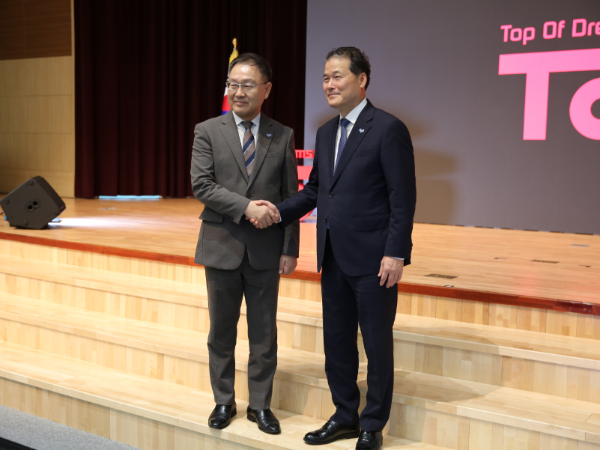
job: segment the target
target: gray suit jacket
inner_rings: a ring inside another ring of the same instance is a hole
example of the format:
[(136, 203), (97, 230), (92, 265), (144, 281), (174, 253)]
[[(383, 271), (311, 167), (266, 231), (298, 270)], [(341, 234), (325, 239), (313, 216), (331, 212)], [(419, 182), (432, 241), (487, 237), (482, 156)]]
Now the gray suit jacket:
[(252, 177), (248, 179), (239, 136), (232, 112), (225, 115), (211, 119), (196, 125), (191, 168), (191, 177), (194, 196), (206, 206), (200, 217), (202, 223), (195, 258), (196, 263), (209, 267), (231, 271), (240, 265), (247, 250), (251, 267), (260, 270), (277, 269), (281, 254), (299, 257), (299, 221), (284, 229), (279, 223), (261, 230), (254, 227), (244, 216), (243, 212), (251, 200), (268, 200), (275, 204), (292, 196), (298, 191), (298, 184), (293, 130), (261, 114)]

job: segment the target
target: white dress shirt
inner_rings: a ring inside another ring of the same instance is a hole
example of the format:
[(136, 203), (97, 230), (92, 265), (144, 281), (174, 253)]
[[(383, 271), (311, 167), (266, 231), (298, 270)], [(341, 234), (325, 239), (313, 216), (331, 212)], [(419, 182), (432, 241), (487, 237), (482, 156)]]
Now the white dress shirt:
[[(349, 138), (350, 134), (357, 119), (360, 114), (367, 104), (367, 100), (366, 98), (358, 105), (345, 117), (350, 123), (346, 125), (347, 134), (347, 138)], [(337, 156), (340, 138), (341, 136), (341, 126), (338, 124), (335, 149), (334, 161), (337, 161)], [(340, 113), (340, 122), (342, 118), (343, 118)]]
[[(240, 139), (241, 145), (243, 149), (244, 141), (244, 136), (246, 132), (246, 129), (242, 123), (244, 120), (241, 118), (232, 110), (232, 111), (237, 128)], [(257, 136), (258, 132), (260, 123), (260, 119), (261, 115), (259, 111), (259, 114), (255, 118), (251, 120), (252, 124), (251, 131), (254, 137), (255, 146), (256, 148)]]

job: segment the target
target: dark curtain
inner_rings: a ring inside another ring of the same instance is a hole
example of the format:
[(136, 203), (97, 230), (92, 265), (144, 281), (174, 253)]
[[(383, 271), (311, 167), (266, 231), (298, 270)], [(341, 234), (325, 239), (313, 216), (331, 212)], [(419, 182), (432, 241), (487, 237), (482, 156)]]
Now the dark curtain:
[(76, 196), (89, 198), (100, 195), (157, 195), (183, 197), (192, 195), (189, 175), (194, 124), (220, 114), (229, 57), (232, 50), (232, 38), (238, 38), (238, 52), (255, 52), (267, 58), (273, 69), (273, 92), (263, 105), (264, 113), (295, 130), (296, 148), (303, 148), (307, 1), (271, 0), (75, 0), (76, 84)]

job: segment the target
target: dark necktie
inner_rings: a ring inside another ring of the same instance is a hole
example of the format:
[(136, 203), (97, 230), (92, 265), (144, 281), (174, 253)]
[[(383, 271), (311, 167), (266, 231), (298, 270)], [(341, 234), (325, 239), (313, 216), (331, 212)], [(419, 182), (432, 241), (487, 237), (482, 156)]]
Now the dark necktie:
[(242, 124), (245, 128), (246, 132), (243, 139), (243, 150), (246, 168), (247, 169), (248, 177), (250, 178), (252, 172), (253, 164), (255, 157), (255, 146), (254, 137), (251, 130), (253, 123), (250, 121), (243, 121)]
[(333, 173), (335, 174), (336, 169), (347, 140), (347, 131), (346, 127), (351, 122), (345, 118), (342, 118), (340, 122), (341, 129), (339, 145), (338, 146), (338, 150)]

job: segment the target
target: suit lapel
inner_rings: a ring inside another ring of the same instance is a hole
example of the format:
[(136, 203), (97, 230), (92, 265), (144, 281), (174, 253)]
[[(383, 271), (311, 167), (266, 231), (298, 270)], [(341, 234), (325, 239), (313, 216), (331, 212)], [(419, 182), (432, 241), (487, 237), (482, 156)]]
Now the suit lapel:
[(222, 122), (221, 131), (226, 140), (236, 162), (246, 182), (248, 182), (248, 178), (239, 135), (232, 112), (231, 111), (222, 117)]
[(369, 101), (356, 121), (341, 155), (332, 181), (332, 186), (336, 183), (345, 168), (362, 141), (369, 131), (371, 127), (370, 123), (373, 117), (373, 110), (374, 108)]
[(268, 151), (274, 137), (273, 122), (270, 118), (263, 114), (261, 114), (259, 127), (255, 150), (255, 155), (254, 166), (252, 169), (252, 174), (249, 181), (249, 188), (257, 177)]

